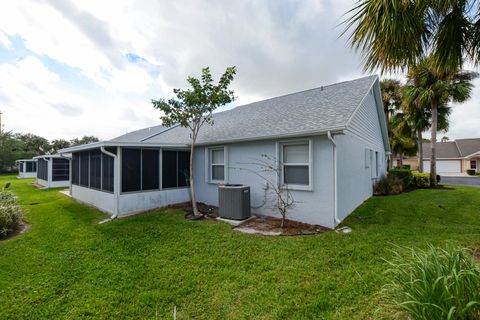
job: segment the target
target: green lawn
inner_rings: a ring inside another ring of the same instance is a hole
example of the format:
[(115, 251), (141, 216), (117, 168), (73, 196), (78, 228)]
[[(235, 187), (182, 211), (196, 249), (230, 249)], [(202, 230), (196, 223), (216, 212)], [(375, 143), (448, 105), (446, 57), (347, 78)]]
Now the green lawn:
[(149, 319), (172, 318), (173, 306), (177, 306), (177, 319), (280, 319), (289, 318), (364, 319), (381, 317), (376, 311), (385, 300), (378, 294), (386, 280), (383, 272), (387, 266), (383, 259), (392, 256), (389, 250), (396, 246), (425, 246), (427, 241), (442, 246), (447, 241), (469, 247), (480, 246), (480, 189), (457, 187), (453, 190), (420, 190), (396, 196), (371, 198), (343, 223), (354, 229), (352, 234), (338, 234), (331, 232), (313, 236), (285, 237), (266, 237), (236, 233), (226, 224), (210, 221), (186, 221), (179, 210), (161, 210), (151, 214), (127, 218), (100, 225), (95, 223), (105, 218), (104, 214), (79, 204), (53, 190), (38, 190), (29, 184), (32, 180), (19, 181), (12, 176), (0, 176), (0, 186), (11, 180), (11, 188), (18, 195), (32, 229), (27, 233), (0, 243), (0, 319), (69, 318), (121, 319), (126, 318)]

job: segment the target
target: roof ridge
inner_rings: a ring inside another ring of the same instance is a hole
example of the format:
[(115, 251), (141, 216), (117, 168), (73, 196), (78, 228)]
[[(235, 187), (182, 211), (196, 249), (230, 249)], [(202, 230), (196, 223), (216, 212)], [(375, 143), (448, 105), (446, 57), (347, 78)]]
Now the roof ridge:
[(335, 86), (343, 84), (357, 81), (373, 77), (379, 77), (375, 74), (371, 75), (365, 76), (351, 80), (341, 81), (343, 82), (329, 83), (331, 84), (316, 87), (295, 92), (293, 92), (281, 95), (260, 100), (237, 106), (231, 109), (215, 113), (213, 114), (217, 115), (223, 113), (229, 112), (241, 107), (245, 107), (256, 103), (272, 100), (274, 99), (286, 97), (292, 95), (303, 93), (310, 91), (317, 90), (323, 88)]
[(455, 147), (456, 146), (460, 156), (463, 157), (463, 154), (460, 149), (456, 140), (452, 141), (455, 143)]

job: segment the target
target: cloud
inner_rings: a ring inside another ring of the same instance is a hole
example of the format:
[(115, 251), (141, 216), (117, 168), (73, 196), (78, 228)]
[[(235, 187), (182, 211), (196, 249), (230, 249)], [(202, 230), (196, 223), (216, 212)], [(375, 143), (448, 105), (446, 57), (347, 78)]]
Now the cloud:
[[(16, 52), (16, 41), (10, 40), (12, 36), (23, 41), (26, 50), (18, 50), (18, 58), (27, 57), (13, 63), (0, 60), (0, 94), (7, 103), (11, 127), (18, 131), (34, 130), (38, 133), (53, 138), (91, 134), (106, 138), (146, 126), (158, 124), (159, 112), (151, 107), (150, 99), (171, 97), (173, 88), (184, 88), (189, 75), (198, 76), (202, 67), (209, 66), (217, 78), (228, 66), (237, 65), (238, 73), (232, 85), (238, 98), (236, 105), (354, 78), (363, 75), (360, 58), (348, 45), (346, 38), (340, 38), (342, 15), (355, 4), (352, 0), (309, 0), (266, 1), (180, 0), (145, 0), (140, 3), (134, 0), (105, 1), (91, 0), (17, 0), (4, 2), (0, 11), (0, 45), (9, 48), (9, 52)], [(475, 105), (480, 96), (478, 91), (470, 102), (455, 107), (452, 115), (451, 136), (480, 135), (474, 120), (480, 118)], [(53, 61), (59, 65), (53, 66), (48, 61)]]

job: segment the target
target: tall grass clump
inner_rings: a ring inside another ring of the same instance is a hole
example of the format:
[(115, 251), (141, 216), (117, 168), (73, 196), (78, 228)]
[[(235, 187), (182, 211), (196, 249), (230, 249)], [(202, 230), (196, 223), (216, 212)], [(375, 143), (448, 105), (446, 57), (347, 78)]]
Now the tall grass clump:
[(414, 249), (408, 249), (408, 254), (403, 255), (395, 251), (394, 258), (389, 263), (391, 268), (386, 272), (393, 277), (391, 283), (387, 284), (384, 291), (389, 298), (391, 306), (398, 312), (408, 316), (408, 319), (480, 319), (480, 271), (476, 263), (473, 259), (472, 253), (465, 249), (449, 247), (445, 249), (429, 246), (426, 250)]
[(18, 204), (16, 196), (12, 192), (8, 191), (1, 191), (0, 194), (0, 238), (4, 238), (10, 233), (16, 231), (20, 226), (22, 222), (23, 216), (23, 212)]

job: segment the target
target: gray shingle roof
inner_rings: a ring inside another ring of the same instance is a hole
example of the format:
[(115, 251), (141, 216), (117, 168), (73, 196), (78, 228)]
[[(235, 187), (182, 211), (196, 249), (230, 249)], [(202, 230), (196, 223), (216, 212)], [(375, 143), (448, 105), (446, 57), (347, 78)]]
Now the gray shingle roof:
[[(456, 143), (454, 142), (456, 141), (451, 141), (447, 142), (437, 142), (436, 145), (436, 157), (439, 158), (460, 158), (461, 156)], [(423, 158), (430, 158), (431, 152), (430, 147), (430, 143), (423, 143)]]
[(472, 139), (461, 139), (455, 140), (460, 151), (461, 157), (465, 157), (477, 152), (480, 152), (480, 138), (474, 138)]
[[(342, 129), (346, 126), (350, 118), (377, 79), (377, 76), (370, 76), (290, 94), (261, 101), (237, 107), (231, 110), (213, 114), (214, 125), (203, 125), (196, 143), (203, 144), (240, 140), (245, 140), (320, 132), (329, 130)], [(165, 131), (164, 127), (158, 126), (133, 132), (116, 138), (110, 141), (129, 142), (139, 141), (151, 143), (189, 144), (189, 130), (178, 126)]]

